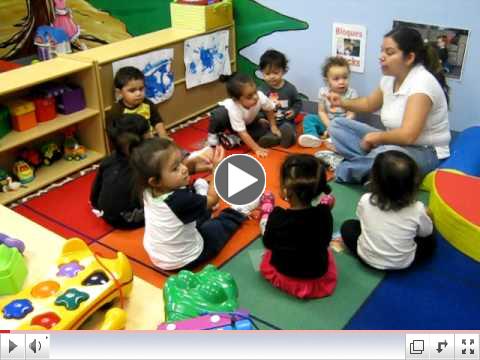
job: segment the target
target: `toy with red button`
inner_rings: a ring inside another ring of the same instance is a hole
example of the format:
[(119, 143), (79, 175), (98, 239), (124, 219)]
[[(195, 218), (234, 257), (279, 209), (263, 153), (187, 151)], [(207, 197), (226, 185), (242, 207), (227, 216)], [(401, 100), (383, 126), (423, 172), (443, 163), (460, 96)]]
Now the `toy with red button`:
[[(11, 330), (15, 329), (28, 330), (58, 330), (77, 329), (88, 318), (101, 307), (119, 298), (122, 308), (124, 299), (131, 292), (133, 281), (133, 275), (129, 261), (123, 253), (117, 253), (117, 257), (113, 259), (100, 258), (95, 255), (82, 240), (75, 238), (66, 241), (59, 259), (45, 279), (26, 288), (17, 294), (0, 298), (0, 329)], [(126, 313), (121, 308), (111, 308), (107, 313), (101, 329), (123, 329), (126, 321)]]

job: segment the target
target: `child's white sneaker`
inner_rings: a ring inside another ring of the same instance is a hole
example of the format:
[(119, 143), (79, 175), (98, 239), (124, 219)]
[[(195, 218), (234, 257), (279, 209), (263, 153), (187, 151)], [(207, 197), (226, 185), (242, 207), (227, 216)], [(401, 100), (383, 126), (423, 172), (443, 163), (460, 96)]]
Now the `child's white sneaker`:
[(200, 195), (206, 196), (208, 192), (209, 187), (209, 183), (203, 178), (199, 178), (197, 179), (196, 179), (193, 185), (194, 188), (196, 193)]
[(298, 140), (298, 144), (303, 147), (309, 147), (313, 148), (318, 147), (322, 144), (322, 140), (320, 138), (313, 135), (307, 134), (303, 134), (299, 136)]
[(250, 203), (243, 205), (234, 205), (230, 207), (246, 216), (250, 215), (250, 213), (256, 209), (257, 209), (260, 204), (260, 198)]

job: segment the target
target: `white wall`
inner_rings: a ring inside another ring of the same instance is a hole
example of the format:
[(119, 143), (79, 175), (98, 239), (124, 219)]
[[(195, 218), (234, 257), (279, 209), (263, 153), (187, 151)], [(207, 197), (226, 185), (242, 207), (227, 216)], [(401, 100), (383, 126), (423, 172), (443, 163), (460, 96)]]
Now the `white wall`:
[(378, 63), (379, 53), (383, 35), (390, 30), (394, 19), (457, 28), (463, 28), (471, 31), (468, 42), (466, 55), (461, 80), (449, 80), (451, 91), (451, 104), (450, 121), (452, 130), (460, 131), (472, 125), (480, 125), (480, 36), (480, 0), (460, 0), (456, 1), (434, 0), (258, 0), (258, 2), (283, 14), (308, 22), (309, 29), (302, 31), (277, 32), (261, 39), (255, 44), (241, 51), (241, 54), (258, 64), (259, 57), (267, 48), (274, 48), (285, 53), (290, 61), (290, 70), (285, 78), (295, 84), (298, 89), (312, 100), (316, 100), (318, 89), (322, 84), (320, 72), (321, 65), (325, 58), (330, 55), (332, 23), (337, 22), (349, 24), (359, 24), (367, 27), (366, 64), (364, 74), (352, 73), (352, 85), (361, 94), (367, 94), (377, 86), (381, 75)]

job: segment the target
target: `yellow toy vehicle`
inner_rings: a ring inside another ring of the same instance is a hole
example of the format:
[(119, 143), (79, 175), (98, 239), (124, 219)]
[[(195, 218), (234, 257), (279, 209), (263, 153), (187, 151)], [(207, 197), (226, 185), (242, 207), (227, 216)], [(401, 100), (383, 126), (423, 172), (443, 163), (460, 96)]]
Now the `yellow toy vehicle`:
[[(84, 321), (100, 308), (118, 298), (122, 304), (125, 297), (129, 295), (133, 284), (133, 275), (129, 261), (123, 253), (117, 253), (116, 259), (97, 258), (83, 241), (77, 238), (73, 238), (66, 241), (56, 265), (44, 280), (29, 287), (14, 295), (0, 297), (0, 309), (3, 315), (0, 319), (0, 330), (66, 330), (79, 328)], [(126, 314), (121, 308), (112, 308), (107, 312), (101, 329), (110, 330), (125, 328)]]

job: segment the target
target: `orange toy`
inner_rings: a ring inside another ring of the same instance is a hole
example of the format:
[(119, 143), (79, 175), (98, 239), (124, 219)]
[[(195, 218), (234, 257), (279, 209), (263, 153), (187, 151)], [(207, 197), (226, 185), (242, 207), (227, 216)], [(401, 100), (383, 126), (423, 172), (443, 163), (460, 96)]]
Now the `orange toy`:
[(24, 131), (34, 127), (37, 125), (35, 110), (35, 106), (33, 102), (25, 100), (20, 99), (14, 100), (8, 102), (7, 106), (9, 107), (12, 118), (12, 126), (14, 130), (19, 131)]

